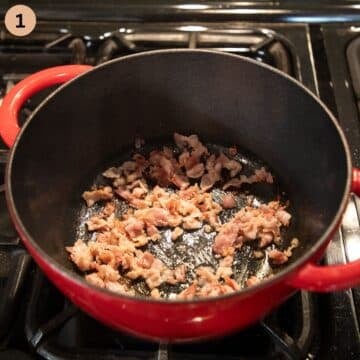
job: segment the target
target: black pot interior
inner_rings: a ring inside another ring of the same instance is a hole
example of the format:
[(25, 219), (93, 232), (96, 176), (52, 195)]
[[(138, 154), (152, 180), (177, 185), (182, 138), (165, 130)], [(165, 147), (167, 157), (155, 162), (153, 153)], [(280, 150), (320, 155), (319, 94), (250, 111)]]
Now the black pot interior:
[(200, 51), (170, 51), (149, 53), (117, 60), (95, 69), (66, 86), (44, 104), (29, 122), (18, 143), (10, 167), (10, 179), (14, 205), (23, 224), (35, 243), (56, 262), (69, 269), (73, 269), (64, 248), (74, 242), (78, 213), (82, 203), (81, 194), (107, 164), (133, 146), (135, 137), (142, 137), (148, 142), (160, 142), (170, 138), (174, 131), (186, 134), (197, 134), (206, 142), (227, 146), (235, 144), (247, 150), (271, 166), (290, 200), (294, 220), (288, 237), (297, 236), (302, 243), (293, 258), (299, 258), (312, 247), (326, 230), (337, 213), (344, 194), (348, 173), (346, 152), (337, 129), (322, 106), (300, 86), (275, 72), (239, 57)]

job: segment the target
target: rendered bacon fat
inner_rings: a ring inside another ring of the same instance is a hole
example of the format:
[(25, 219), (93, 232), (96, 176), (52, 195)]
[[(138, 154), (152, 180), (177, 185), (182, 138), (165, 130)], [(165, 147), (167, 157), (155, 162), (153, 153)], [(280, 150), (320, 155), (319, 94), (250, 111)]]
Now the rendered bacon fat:
[[(123, 294), (136, 295), (132, 281), (140, 279), (146, 284), (150, 295), (155, 298), (163, 298), (162, 286), (166, 284), (171, 285), (184, 284), (175, 297), (181, 299), (223, 295), (239, 290), (241, 286), (234, 277), (233, 264), (235, 252), (246, 242), (256, 241), (259, 249), (266, 249), (272, 265), (279, 265), (287, 262), (298, 242), (293, 242), (290, 249), (282, 251), (275, 247), (281, 240), (280, 229), (290, 225), (291, 216), (278, 200), (256, 206), (247, 205), (234, 214), (230, 220), (222, 224), (219, 215), (226, 209), (233, 209), (238, 206), (236, 197), (240, 192), (242, 184), (250, 184), (258, 182), (273, 183), (273, 177), (263, 166), (248, 177), (241, 173), (242, 164), (234, 158), (238, 150), (234, 147), (229, 148), (227, 152), (211, 153), (207, 147), (202, 144), (197, 135), (186, 136), (174, 133), (174, 141), (178, 149), (174, 151), (168, 147), (152, 151), (147, 155), (136, 154), (118, 167), (112, 167), (103, 172), (103, 176), (110, 184), (86, 191), (82, 195), (88, 208), (95, 206), (97, 210), (86, 222), (86, 231), (92, 235), (89, 242), (79, 238), (73, 245), (66, 248), (70, 255), (71, 261), (85, 274), (85, 278), (90, 284)], [(218, 267), (198, 266), (193, 272), (192, 280), (187, 284), (187, 263), (170, 268), (146, 248), (149, 242), (161, 241), (163, 232), (170, 230), (170, 239), (175, 244), (188, 232), (194, 231), (203, 227), (206, 233), (214, 233), (212, 248), (214, 256), (219, 258)], [(130, 208), (120, 216), (115, 214), (117, 201), (125, 202)], [(223, 191), (220, 200), (215, 201), (212, 190), (215, 186)], [(260, 280), (250, 274), (245, 286), (256, 285)], [(233, 192), (225, 191), (232, 188), (237, 190)]]

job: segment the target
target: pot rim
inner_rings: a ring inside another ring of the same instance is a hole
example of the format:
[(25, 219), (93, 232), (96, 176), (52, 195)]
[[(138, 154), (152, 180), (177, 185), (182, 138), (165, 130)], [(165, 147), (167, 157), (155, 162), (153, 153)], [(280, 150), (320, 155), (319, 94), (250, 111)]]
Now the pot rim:
[[(350, 191), (352, 172), (351, 156), (348, 144), (344, 134), (335, 117), (322, 101), (299, 81), (271, 66), (243, 56), (211, 50), (199, 49), (170, 49), (168, 50), (155, 50), (126, 56), (111, 60), (95, 67), (60, 86), (40, 103), (28, 118), (19, 133), (10, 152), (5, 174), (5, 186), (6, 200), (12, 221), (29, 251), (35, 253), (51, 270), (75, 285), (85, 289), (98, 292), (104, 296), (114, 299), (147, 303), (174, 305), (182, 304), (186, 305), (215, 302), (232, 298), (249, 296), (283, 281), (305, 265), (329, 239), (333, 231), (337, 228), (348, 201)], [(308, 251), (270, 278), (262, 279), (260, 283), (231, 293), (214, 297), (185, 300), (156, 299), (149, 297), (139, 297), (116, 293), (88, 283), (78, 274), (69, 270), (57, 262), (43, 250), (32, 237), (22, 222), (15, 205), (11, 182), (13, 161), (16, 154), (16, 150), (23, 137), (27, 127), (36, 115), (47, 103), (51, 99), (78, 80), (95, 71), (101, 71), (103, 67), (110, 66), (139, 57), (145, 57), (171, 53), (206, 53), (221, 56), (232, 57), (266, 69), (286, 79), (299, 87), (319, 105), (324, 110), (339, 136), (346, 156), (347, 178), (339, 208), (327, 229)]]

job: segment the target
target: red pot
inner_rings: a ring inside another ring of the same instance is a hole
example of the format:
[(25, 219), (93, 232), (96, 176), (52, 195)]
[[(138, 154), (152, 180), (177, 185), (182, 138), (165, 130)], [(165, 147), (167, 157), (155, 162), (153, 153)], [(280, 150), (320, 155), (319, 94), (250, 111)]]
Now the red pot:
[[(37, 263), (49, 278), (64, 294), (85, 311), (111, 327), (154, 340), (186, 341), (222, 335), (256, 322), (300, 288), (315, 291), (331, 291), (345, 289), (360, 283), (360, 260), (344, 265), (320, 266), (316, 264), (338, 227), (351, 190), (360, 194), (360, 171), (352, 168), (349, 150), (343, 133), (332, 115), (321, 102), (298, 82), (271, 68), (238, 56), (199, 50), (171, 50), (150, 52), (118, 59), (93, 69), (88, 66), (63, 66), (41, 71), (20, 82), (5, 96), (0, 111), (0, 133), (7, 145), (12, 147), (6, 174), (6, 196), (11, 217), (25, 245)], [(84, 181), (101, 162), (113, 155), (119, 148), (130, 144), (139, 132), (147, 139), (172, 134), (175, 130), (189, 134), (189, 130), (217, 143), (238, 143), (251, 150), (269, 163), (277, 173), (283, 175), (293, 204), (301, 246), (288, 266), (273, 277), (237, 293), (216, 298), (187, 301), (168, 301), (122, 296), (90, 285), (72, 271), (64, 247), (74, 241), (71, 231)], [(33, 94), (45, 87), (68, 82), (42, 102), (19, 132), (17, 115), (22, 104)]]

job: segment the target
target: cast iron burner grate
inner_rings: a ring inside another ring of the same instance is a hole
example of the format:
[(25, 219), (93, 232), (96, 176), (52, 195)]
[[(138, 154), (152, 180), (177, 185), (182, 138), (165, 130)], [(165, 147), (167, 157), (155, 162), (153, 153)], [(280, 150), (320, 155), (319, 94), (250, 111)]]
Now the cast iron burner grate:
[(28, 343), (33, 352), (47, 359), (82, 359), (87, 360), (98, 359), (102, 360), (123, 359), (187, 359), (191, 360), (216, 359), (220, 357), (225, 360), (238, 359), (296, 359), (313, 358), (315, 349), (310, 349), (314, 339), (314, 330), (318, 327), (315, 318), (316, 305), (313, 295), (304, 291), (297, 294), (287, 301), (284, 305), (267, 317), (264, 321), (236, 334), (222, 338), (200, 343), (176, 345), (161, 343), (161, 344), (144, 341), (110, 329), (99, 323), (79, 310), (60, 295), (56, 290), (36, 267), (33, 271), (32, 281), (28, 285), (27, 310), (25, 316), (25, 332)]

